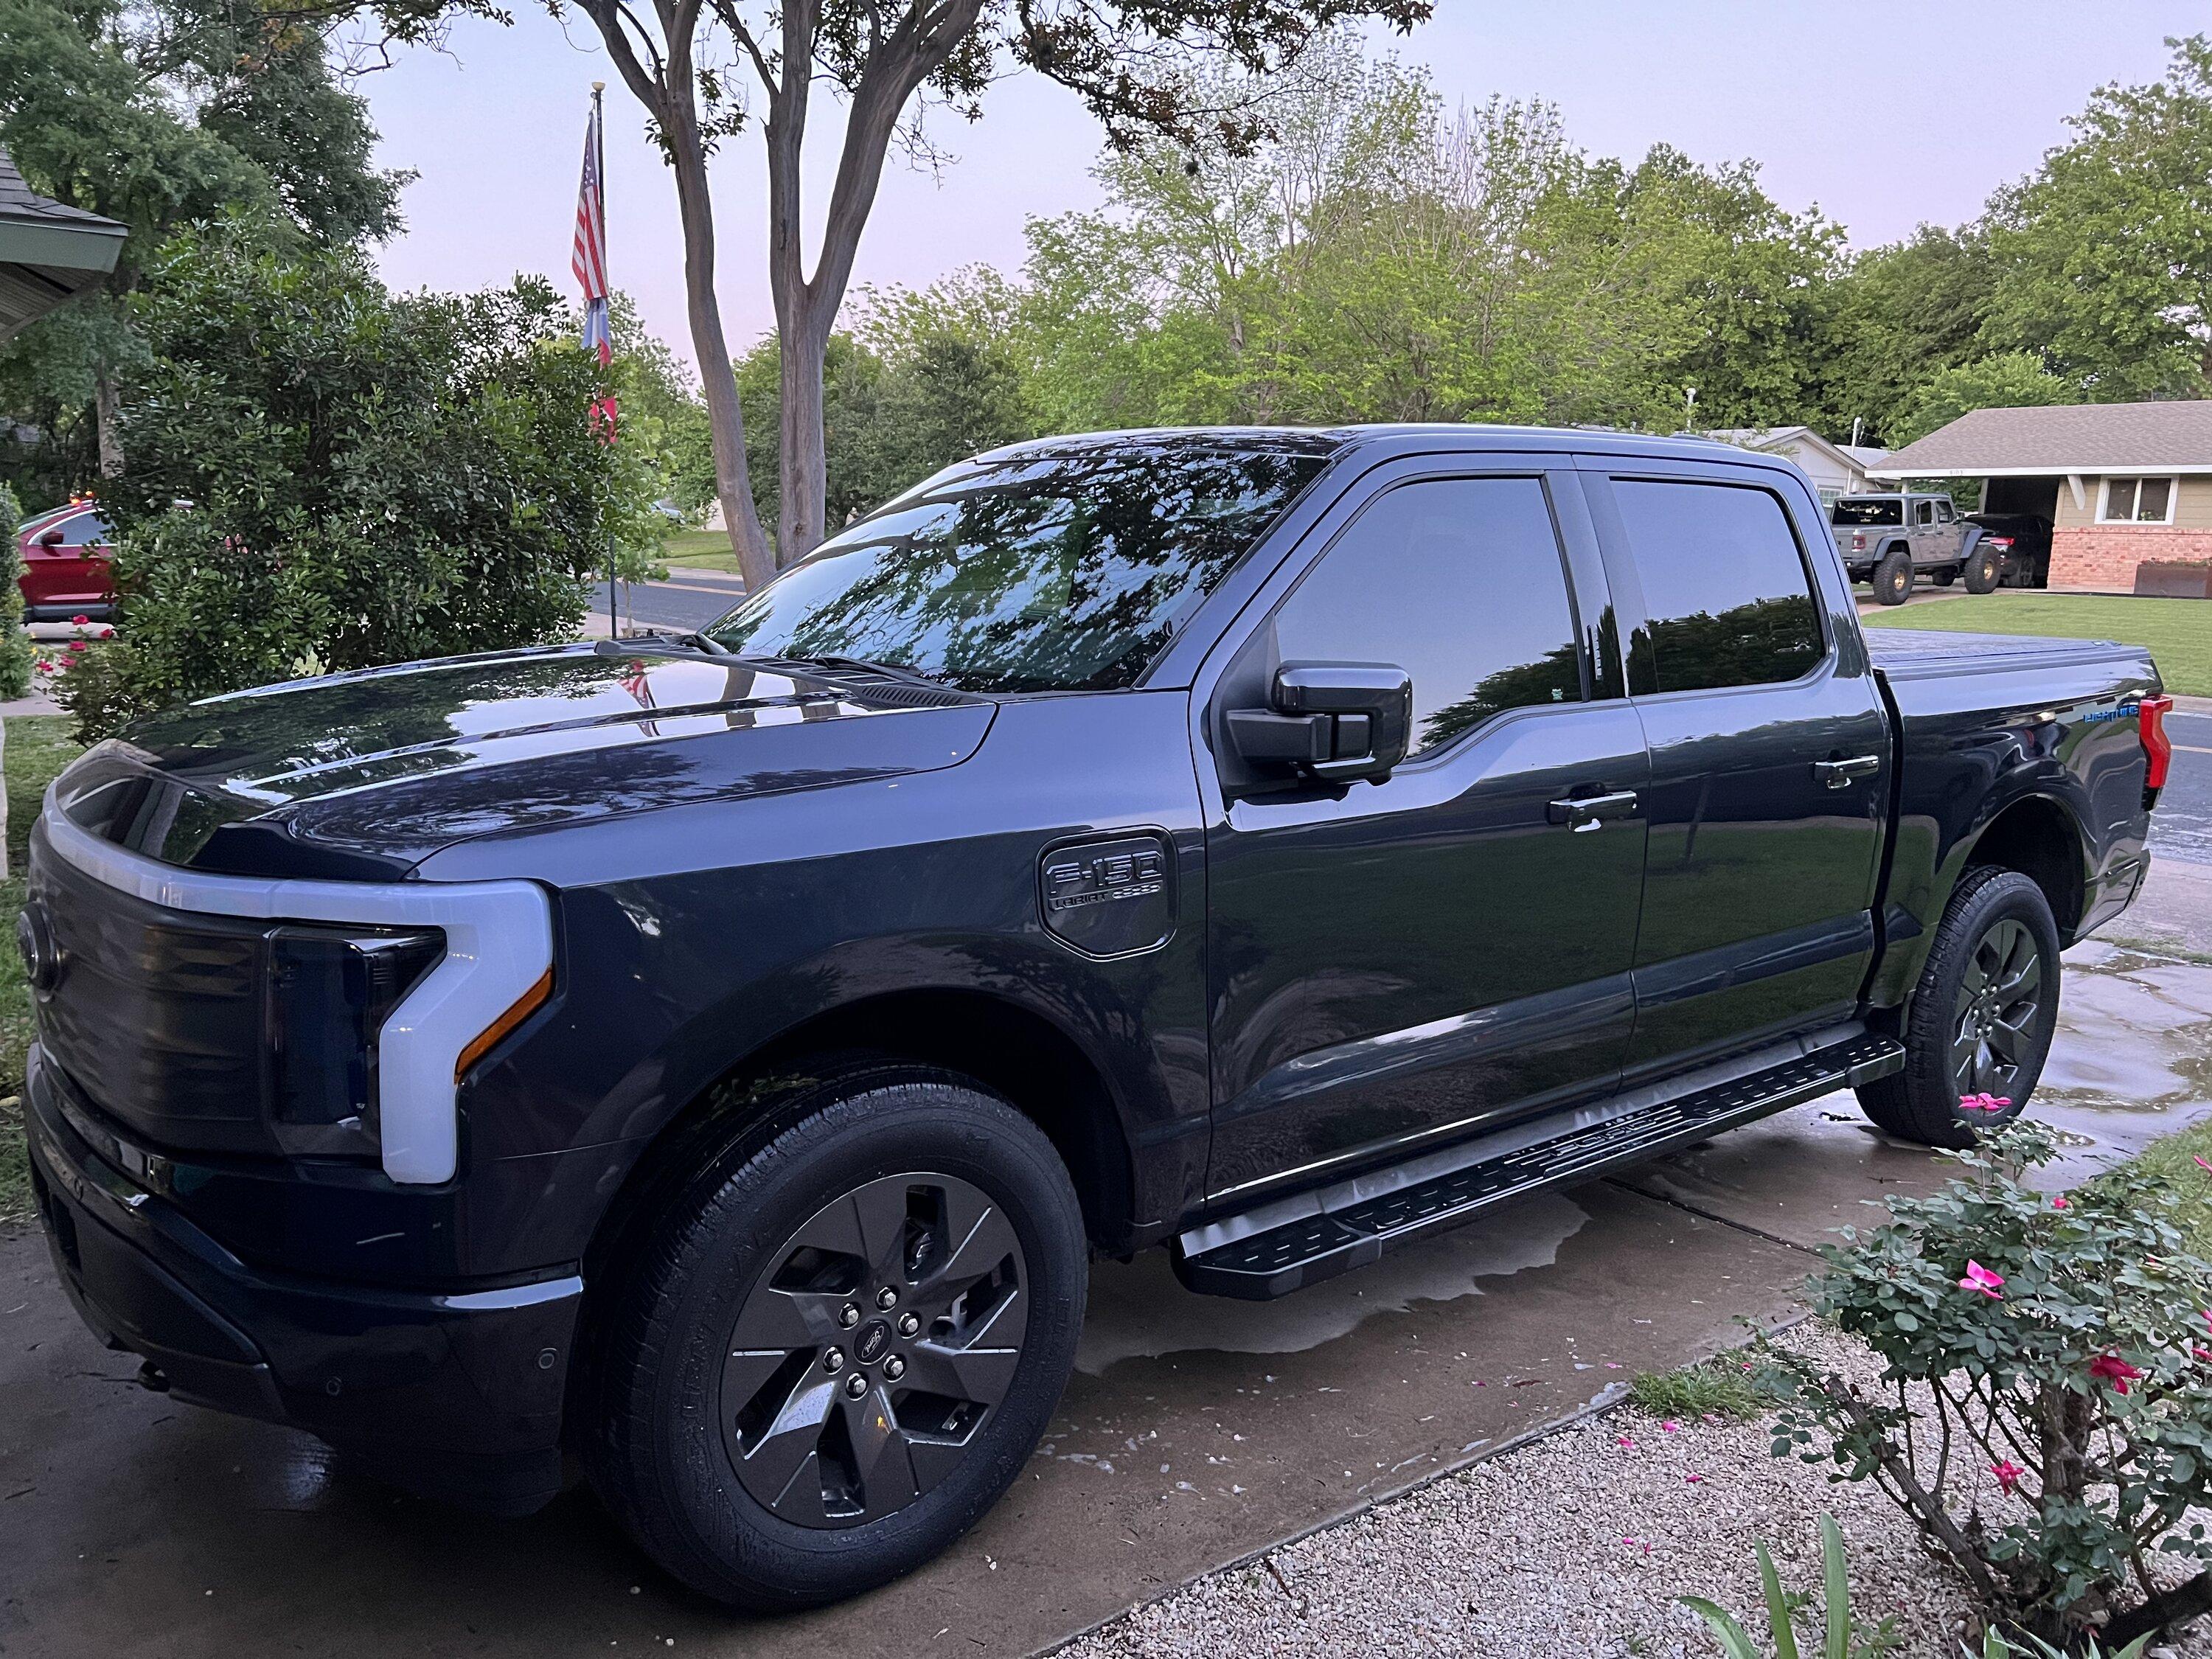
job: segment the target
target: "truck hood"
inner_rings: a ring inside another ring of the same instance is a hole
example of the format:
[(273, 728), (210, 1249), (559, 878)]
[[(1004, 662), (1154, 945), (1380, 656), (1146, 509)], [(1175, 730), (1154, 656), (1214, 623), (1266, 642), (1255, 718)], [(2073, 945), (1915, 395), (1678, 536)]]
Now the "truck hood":
[(989, 700), (858, 671), (811, 672), (789, 664), (648, 650), (632, 653), (586, 644), (458, 658), (325, 677), (208, 700), (143, 722), (88, 754), (57, 782), (56, 805), (95, 833), (169, 862), (240, 873), (387, 879), (460, 840), (714, 798), (733, 798), (891, 776), (957, 765), (980, 745), (996, 708)]

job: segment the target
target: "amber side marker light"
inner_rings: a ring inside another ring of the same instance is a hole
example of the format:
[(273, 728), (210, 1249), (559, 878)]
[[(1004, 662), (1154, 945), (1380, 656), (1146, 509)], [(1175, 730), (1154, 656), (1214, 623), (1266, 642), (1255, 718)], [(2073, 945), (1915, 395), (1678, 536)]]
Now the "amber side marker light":
[(479, 1061), (550, 999), (554, 982), (554, 973), (550, 964), (538, 981), (463, 1050), (456, 1063), (454, 1077), (457, 1084)]

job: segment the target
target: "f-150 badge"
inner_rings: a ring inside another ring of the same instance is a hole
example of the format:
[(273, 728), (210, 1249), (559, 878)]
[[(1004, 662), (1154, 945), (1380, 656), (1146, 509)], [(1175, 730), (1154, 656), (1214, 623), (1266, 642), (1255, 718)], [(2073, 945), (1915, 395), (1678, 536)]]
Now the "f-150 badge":
[(1170, 840), (1159, 831), (1141, 831), (1107, 839), (1063, 844), (1048, 850), (1040, 864), (1041, 900), (1046, 927), (1066, 943), (1091, 956), (1116, 956), (1157, 947), (1172, 934), (1175, 919), (1175, 854)]

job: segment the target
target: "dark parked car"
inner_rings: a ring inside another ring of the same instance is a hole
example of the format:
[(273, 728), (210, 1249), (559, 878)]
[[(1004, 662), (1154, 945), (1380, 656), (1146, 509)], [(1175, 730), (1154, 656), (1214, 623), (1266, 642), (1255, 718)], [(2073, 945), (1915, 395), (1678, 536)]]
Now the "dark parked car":
[(1970, 1139), (1961, 1092), (2028, 1104), (2053, 1036), (2062, 948), (2118, 915), (2137, 891), (2166, 753), (2158, 672), (2138, 647), (1896, 632), (1870, 646), (1815, 497), (1790, 463), (1698, 442), (1483, 427), (1127, 434), (1017, 446), (949, 469), (852, 526), (701, 635), (517, 651), (333, 676), (196, 703), (88, 752), (54, 784), (34, 836), (21, 941), (38, 1016), (27, 1082), (34, 1187), (63, 1276), (86, 1320), (179, 1398), (301, 1425), (418, 1490), (515, 1513), (551, 1498), (570, 1452), (617, 1517), (668, 1571), (714, 1598), (770, 1608), (832, 1600), (907, 1571), (956, 1538), (1008, 1487), (1048, 1424), (1073, 1358), (1091, 1257), (1164, 1246), (1194, 1291), (1275, 1297), (1483, 1211), (1847, 1087), (1887, 1132), (1942, 1146)]
[(2040, 588), (2047, 586), (2053, 527), (2051, 520), (2032, 514), (1977, 513), (1967, 515), (1967, 522), (1983, 528), (1983, 544), (1998, 553), (2002, 564), (2002, 586)]
[(109, 621), (114, 611), (109, 526), (91, 501), (80, 500), (31, 517), (18, 530), (18, 546), (23, 568), (19, 581), (27, 621), (60, 621), (82, 615), (91, 621)]
[(1967, 592), (1978, 594), (1993, 591), (2000, 578), (1998, 554), (1983, 544), (1980, 526), (1959, 516), (1949, 495), (1899, 492), (1844, 495), (1832, 502), (1830, 512), (1835, 546), (1851, 580), (1869, 582), (1881, 604), (1905, 604), (1918, 575), (1926, 574), (1936, 585), (1947, 586), (1963, 577)]

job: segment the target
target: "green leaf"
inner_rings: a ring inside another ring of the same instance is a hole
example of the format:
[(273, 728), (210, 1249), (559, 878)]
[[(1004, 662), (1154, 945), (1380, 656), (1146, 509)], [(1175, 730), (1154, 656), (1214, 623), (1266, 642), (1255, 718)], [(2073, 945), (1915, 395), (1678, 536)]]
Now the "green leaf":
[(1825, 1513), (1820, 1516), (1826, 1608), (1825, 1659), (1848, 1659), (1851, 1623), (1849, 1588), (1843, 1538), (1834, 1516)]
[(1800, 1659), (1791, 1619), (1789, 1600), (1783, 1589), (1771, 1554), (1762, 1540), (1754, 1547), (1768, 1613), (1770, 1628), (1775, 1644), (1775, 1659)]
[(1761, 1659), (1748, 1636), (1729, 1612), (1705, 1598), (1681, 1596), (1677, 1601), (1699, 1614), (1714, 1633), (1728, 1659)]

